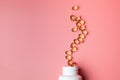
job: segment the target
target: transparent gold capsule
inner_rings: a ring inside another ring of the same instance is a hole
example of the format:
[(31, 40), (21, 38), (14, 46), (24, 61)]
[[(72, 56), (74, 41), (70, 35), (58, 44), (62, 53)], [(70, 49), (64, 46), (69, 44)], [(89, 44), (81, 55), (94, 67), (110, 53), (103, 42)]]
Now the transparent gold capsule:
[(79, 37), (84, 39), (85, 37), (85, 35), (83, 34), (79, 34)]
[(81, 32), (86, 36), (88, 33), (85, 29), (84, 31)]
[(72, 55), (73, 52), (70, 50), (69, 50), (64, 53), (67, 55)]
[(76, 11), (80, 8), (78, 7), (80, 6), (76, 5), (72, 7), (72, 10)]
[(72, 66), (73, 62), (74, 64), (73, 60), (69, 60), (68, 63), (69, 66)]
[(81, 25), (82, 24), (78, 21), (76, 24), (77, 27), (80, 27)]
[(71, 51), (75, 52), (79, 49), (77, 47), (73, 47), (72, 49), (71, 47)]
[(74, 39), (74, 42), (75, 44), (79, 44), (80, 43), (78, 39)]
[(80, 22), (83, 26), (85, 23), (85, 21), (84, 20), (80, 20)]
[(75, 15), (71, 15), (70, 18), (71, 21), (75, 21), (75, 17), (76, 19)]
[(83, 43), (84, 41), (84, 39), (80, 37), (77, 39), (81, 42), (79, 43)]
[(78, 63), (74, 62), (70, 65), (73, 66), (77, 66), (77, 64)]
[(70, 47), (72, 48), (78, 46), (74, 43), (71, 43)]
[(73, 59), (73, 57), (69, 55), (65, 56), (65, 57), (68, 61)]
[(82, 16), (78, 16), (75, 18), (76, 21), (80, 21), (81, 17)]
[(78, 28), (77, 27), (73, 27), (71, 31), (73, 32), (77, 32), (78, 30)]
[(86, 26), (84, 25), (82, 25), (79, 29), (83, 31), (84, 30), (86, 29)]

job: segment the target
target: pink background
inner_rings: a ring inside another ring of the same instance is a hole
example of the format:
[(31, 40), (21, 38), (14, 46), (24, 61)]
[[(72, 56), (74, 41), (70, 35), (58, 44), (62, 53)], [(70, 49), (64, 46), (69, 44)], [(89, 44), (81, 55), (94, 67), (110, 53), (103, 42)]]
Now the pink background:
[[(64, 52), (69, 49), (69, 45), (75, 37), (76, 38), (78, 33), (72, 33), (71, 28), (76, 24), (69, 20), (69, 16), (72, 14), (80, 15), (86, 20), (87, 24), (87, 30), (90, 32), (85, 41), (85, 43), (79, 46), (79, 50), (74, 56), (81, 69), (81, 74), (83, 74), (85, 80), (120, 80), (120, 23), (120, 0), (0, 0), (0, 80), (57, 80), (59, 75), (61, 74), (61, 70), (62, 66), (66, 65), (66, 61), (64, 58), (65, 55)], [(71, 10), (71, 6), (77, 3), (80, 7), (80, 9), (77, 13)]]

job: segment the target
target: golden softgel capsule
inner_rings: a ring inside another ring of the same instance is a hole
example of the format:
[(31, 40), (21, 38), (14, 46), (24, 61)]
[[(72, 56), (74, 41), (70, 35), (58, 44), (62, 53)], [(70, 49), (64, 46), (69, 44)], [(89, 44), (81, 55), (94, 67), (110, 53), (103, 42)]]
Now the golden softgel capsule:
[(73, 7), (72, 5), (72, 10), (76, 11), (80, 8), (79, 7), (78, 5), (74, 5)]
[(69, 50), (64, 53), (67, 55), (72, 55), (73, 52), (70, 50)]
[(71, 21), (75, 21), (75, 17), (76, 19), (75, 15), (71, 15), (70, 18)]
[(73, 27), (71, 31), (73, 32), (77, 32), (78, 30), (78, 28), (77, 27)]

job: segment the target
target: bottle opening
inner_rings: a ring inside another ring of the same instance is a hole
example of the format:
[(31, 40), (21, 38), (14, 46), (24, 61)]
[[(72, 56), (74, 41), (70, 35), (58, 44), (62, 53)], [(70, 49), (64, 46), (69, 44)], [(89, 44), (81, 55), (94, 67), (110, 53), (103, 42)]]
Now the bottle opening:
[(77, 75), (78, 71), (78, 68), (76, 67), (66, 66), (68, 67), (63, 67), (63, 75)]

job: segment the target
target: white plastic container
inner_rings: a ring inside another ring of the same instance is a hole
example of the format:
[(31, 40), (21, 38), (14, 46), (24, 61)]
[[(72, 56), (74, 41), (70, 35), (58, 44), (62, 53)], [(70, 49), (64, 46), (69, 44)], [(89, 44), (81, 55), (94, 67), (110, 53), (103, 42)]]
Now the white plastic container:
[(68, 67), (63, 67), (62, 72), (62, 74), (59, 78), (59, 80), (82, 80), (82, 77), (78, 75), (78, 68), (76, 67), (72, 67), (66, 66)]

